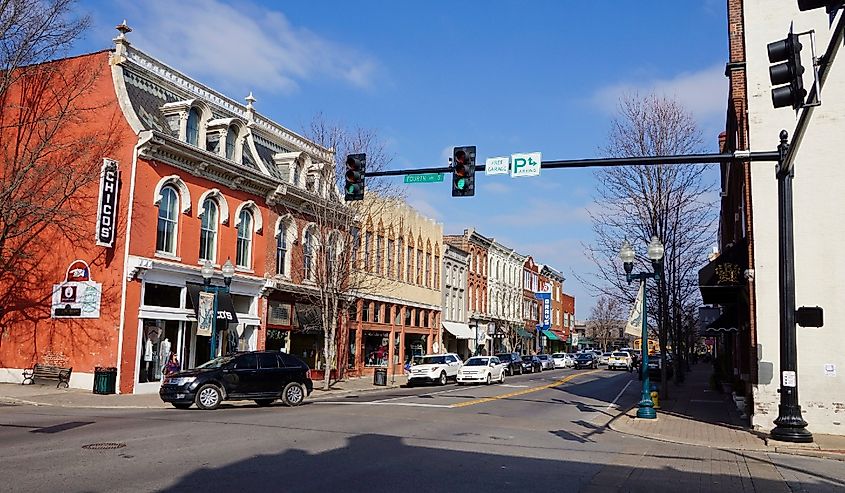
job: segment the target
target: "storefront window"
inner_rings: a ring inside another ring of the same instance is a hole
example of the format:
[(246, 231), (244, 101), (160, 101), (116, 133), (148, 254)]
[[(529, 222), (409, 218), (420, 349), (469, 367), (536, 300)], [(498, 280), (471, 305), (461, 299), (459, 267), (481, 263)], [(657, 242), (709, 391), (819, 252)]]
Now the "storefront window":
[(365, 301), (362, 305), (362, 321), (366, 322), (370, 321), (370, 303)]
[(182, 294), (182, 287), (150, 283), (144, 283), (144, 297), (143, 304), (149, 306), (155, 306), (179, 308)]
[(287, 347), (287, 342), (289, 331), (274, 329), (268, 329), (266, 334), (265, 347), (268, 350), (285, 350)]
[(302, 359), (311, 369), (322, 370), (324, 366), (322, 357), (323, 347), (323, 340), (322, 333), (291, 333), (290, 354)]
[(412, 310), (411, 308), (406, 308), (405, 311), (405, 321), (404, 325), (406, 326), (410, 326), (411, 324)]
[(422, 324), (422, 310), (418, 309), (416, 310), (415, 311), (415, 319), (414, 326), (417, 327), (422, 327), (421, 322)]
[(405, 360), (407, 361), (411, 360), (415, 363), (424, 355), (426, 354), (427, 346), (427, 335), (413, 334), (405, 334)]
[(377, 323), (381, 322), (381, 311), (382, 307), (381, 303), (375, 302), (373, 305), (373, 322)]
[(349, 330), (349, 340), (347, 356), (347, 368), (351, 369), (355, 368), (356, 362), (357, 347), (356, 346), (357, 334), (357, 330)]
[(395, 333), (394, 340), (394, 349), (393, 364), (396, 365), (400, 363), (399, 359), (400, 347), (400, 335), (399, 333)]
[(363, 333), (362, 341), (364, 349), (365, 361), (364, 363), (366, 367), (380, 367), (387, 366), (389, 345), (389, 333), (381, 332), (367, 331)]
[[(138, 383), (156, 382), (162, 379), (162, 369), (166, 363), (171, 352), (175, 353), (181, 364), (183, 360), (180, 354), (180, 342), (182, 338), (181, 334), (183, 323), (178, 321), (143, 319), (141, 350), (139, 356), (140, 361), (138, 377)], [(184, 364), (180, 367), (185, 368)]]

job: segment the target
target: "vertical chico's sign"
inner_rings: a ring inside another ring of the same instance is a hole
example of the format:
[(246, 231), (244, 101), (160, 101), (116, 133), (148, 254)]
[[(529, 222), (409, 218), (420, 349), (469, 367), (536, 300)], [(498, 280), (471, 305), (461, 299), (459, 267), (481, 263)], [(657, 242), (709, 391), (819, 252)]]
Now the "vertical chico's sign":
[(118, 162), (104, 157), (100, 178), (98, 209), (96, 225), (96, 245), (103, 246), (109, 248), (113, 247), (116, 234), (116, 223), (117, 203), (119, 180)]

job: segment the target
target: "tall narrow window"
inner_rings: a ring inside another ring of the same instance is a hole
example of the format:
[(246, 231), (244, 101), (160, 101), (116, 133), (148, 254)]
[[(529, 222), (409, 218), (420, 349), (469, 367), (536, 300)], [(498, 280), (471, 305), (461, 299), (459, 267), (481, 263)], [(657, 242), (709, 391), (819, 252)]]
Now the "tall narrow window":
[(406, 267), (406, 275), (405, 282), (411, 285), (414, 281), (413, 274), (413, 251), (414, 251), (412, 246), (407, 246)]
[(313, 256), (314, 252), (313, 237), (311, 229), (307, 229), (304, 235), (303, 246), (303, 259), (304, 277), (307, 279), (313, 279)]
[(440, 267), (441, 267), (439, 255), (435, 255), (433, 269), (434, 267), (433, 276), (433, 288), (438, 289), (440, 285)]
[(188, 143), (198, 147), (200, 118), (200, 111), (196, 108), (191, 108), (188, 115), (186, 137)]
[(253, 219), (252, 214), (245, 209), (240, 212), (237, 234), (236, 265), (243, 268), (250, 268), (251, 264), (251, 248), (253, 228)]
[(376, 238), (376, 249), (375, 260), (376, 264), (375, 269), (376, 274), (382, 275), (384, 271), (383, 256), (383, 249), (384, 245), (383, 236), (379, 235)]
[(364, 259), (365, 269), (368, 271), (372, 270), (371, 260), (372, 240), (372, 233), (368, 232), (365, 235), (364, 255)]
[(333, 276), (335, 271), (336, 266), (336, 262), (338, 251), (337, 238), (331, 237), (328, 242), (325, 248), (326, 274), (327, 279), (334, 280)]
[(403, 276), (403, 260), (404, 248), (403, 239), (399, 237), (397, 244), (397, 279), (402, 280)]
[(420, 250), (417, 251), (416, 266), (417, 272), (417, 276), (416, 285), (423, 285), (423, 268), (424, 270), (423, 262), (423, 252)]
[(390, 239), (387, 242), (387, 275), (389, 278), (393, 278), (395, 265), (394, 264), (394, 254), (395, 242)]
[(161, 199), (159, 205), (156, 246), (156, 251), (176, 256), (177, 213), (178, 207), (178, 196), (175, 190), (171, 187), (164, 187), (161, 191)]
[(431, 263), (432, 257), (431, 253), (427, 253), (425, 259), (425, 281), (424, 283), (426, 287), (432, 287), (431, 267)]
[(201, 221), (200, 244), (199, 259), (214, 262), (216, 257), (216, 246), (218, 218), (218, 208), (216, 202), (211, 199), (205, 199), (203, 206), (204, 212)]
[(288, 247), (287, 242), (287, 225), (284, 223), (280, 224), (277, 238), (276, 261), (276, 273), (280, 275), (286, 275), (286, 263)]
[(234, 157), (235, 146), (237, 134), (237, 127), (233, 126), (230, 126), (227, 131), (225, 143), (225, 155), (227, 159), (233, 159)]

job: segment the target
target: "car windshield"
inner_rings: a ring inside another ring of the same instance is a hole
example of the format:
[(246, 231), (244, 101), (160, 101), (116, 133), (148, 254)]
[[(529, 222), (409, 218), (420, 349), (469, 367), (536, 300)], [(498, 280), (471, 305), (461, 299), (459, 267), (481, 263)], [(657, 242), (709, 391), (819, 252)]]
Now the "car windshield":
[(474, 357), (467, 360), (464, 364), (464, 366), (485, 366), (489, 363), (490, 359), (488, 358), (480, 358)]
[(612, 354), (612, 356), (617, 357), (628, 357), (628, 353), (622, 352), (616, 352)]
[(502, 361), (503, 361), (507, 362), (512, 360), (512, 356), (509, 354), (500, 354), (496, 356)]
[(446, 364), (446, 356), (426, 356), (420, 359), (419, 364), (424, 365), (429, 364)]
[(611, 354), (610, 352), (607, 352), (603, 353), (603, 356), (610, 356)]
[(549, 358), (549, 356), (545, 354), (541, 355), (538, 355), (539, 358), (545, 360)]
[(234, 360), (234, 356), (223, 356), (211, 360), (196, 367), (198, 369), (219, 368)]
[(580, 360), (592, 359), (592, 356), (588, 354), (578, 354), (576, 358)]
[(551, 356), (554, 358), (564, 358), (566, 355), (563, 353), (556, 353)]

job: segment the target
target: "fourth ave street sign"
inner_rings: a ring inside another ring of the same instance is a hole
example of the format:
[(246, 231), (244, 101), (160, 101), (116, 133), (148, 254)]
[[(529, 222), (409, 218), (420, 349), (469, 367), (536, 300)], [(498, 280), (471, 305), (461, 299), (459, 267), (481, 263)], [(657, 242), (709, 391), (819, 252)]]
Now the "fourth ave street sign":
[(404, 183), (422, 183), (443, 182), (443, 173), (428, 173), (424, 174), (404, 175)]

